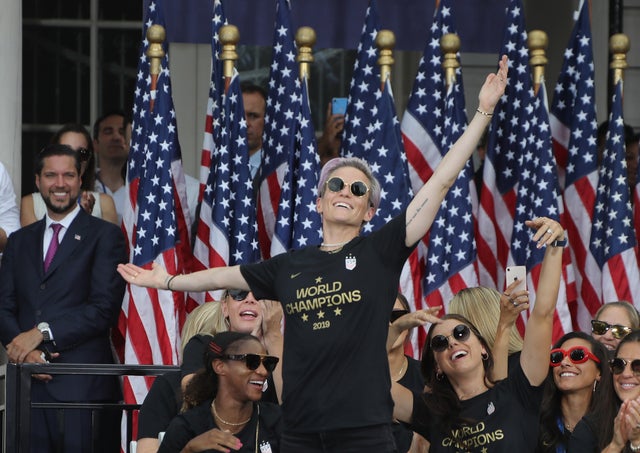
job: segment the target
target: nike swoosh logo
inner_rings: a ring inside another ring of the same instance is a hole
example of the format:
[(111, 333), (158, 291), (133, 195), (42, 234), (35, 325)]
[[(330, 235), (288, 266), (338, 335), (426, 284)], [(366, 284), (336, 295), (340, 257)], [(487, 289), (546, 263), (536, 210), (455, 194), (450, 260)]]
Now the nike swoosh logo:
[(301, 272), (297, 272), (299, 273), (292, 274), (291, 273), (290, 278), (293, 279), (295, 278), (301, 274)]

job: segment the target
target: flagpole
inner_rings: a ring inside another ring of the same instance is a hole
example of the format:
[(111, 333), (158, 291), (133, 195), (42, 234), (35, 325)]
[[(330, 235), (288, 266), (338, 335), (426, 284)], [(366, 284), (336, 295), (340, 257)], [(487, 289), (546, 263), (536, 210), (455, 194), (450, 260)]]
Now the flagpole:
[(299, 28), (296, 34), (295, 39), (298, 49), (298, 55), (296, 59), (299, 64), (299, 76), (301, 80), (305, 79), (309, 80), (310, 76), (310, 63), (314, 63), (314, 59), (312, 49), (316, 42), (316, 33), (314, 29), (308, 26), (304, 26)]
[(157, 86), (157, 82), (161, 69), (161, 62), (165, 55), (165, 54), (162, 44), (166, 37), (166, 33), (164, 27), (160, 25), (154, 24), (147, 29), (147, 40), (150, 42), (147, 50), (147, 56), (150, 61), (150, 72), (151, 82), (150, 91), (151, 95), (150, 104), (150, 111), (153, 111), (155, 102)]
[(610, 53), (612, 54), (612, 59), (609, 68), (613, 70), (613, 86), (616, 86), (619, 81), (624, 81), (624, 71), (628, 66), (626, 58), (626, 55), (630, 49), (630, 42), (628, 36), (625, 34), (619, 33), (610, 37), (609, 44)]
[(227, 92), (234, 72), (235, 62), (238, 58), (238, 55), (236, 51), (236, 46), (239, 41), (239, 31), (236, 26), (228, 24), (221, 27), (220, 30), (220, 41), (222, 45), (222, 50), (220, 55), (220, 59), (223, 63), (223, 75), (225, 82), (225, 93)]
[(457, 58), (457, 54), (461, 45), (460, 39), (457, 34), (449, 33), (444, 35), (443, 35), (440, 41), (441, 47), (443, 54), (443, 60), (442, 64), (445, 74), (445, 84), (447, 92), (449, 87), (456, 83), (456, 70), (461, 66)]
[(548, 62), (546, 55), (546, 49), (548, 46), (548, 38), (546, 32), (539, 30), (533, 30), (528, 33), (528, 45), (530, 53), (530, 58), (529, 62), (533, 72), (533, 82), (534, 94), (537, 94), (541, 84), (543, 83), (545, 67)]
[(376, 37), (376, 44), (379, 50), (379, 57), (377, 62), (380, 67), (381, 90), (384, 90), (385, 85), (391, 74), (391, 67), (395, 62), (393, 56), (393, 49), (395, 45), (395, 36), (393, 32), (389, 30), (380, 30)]

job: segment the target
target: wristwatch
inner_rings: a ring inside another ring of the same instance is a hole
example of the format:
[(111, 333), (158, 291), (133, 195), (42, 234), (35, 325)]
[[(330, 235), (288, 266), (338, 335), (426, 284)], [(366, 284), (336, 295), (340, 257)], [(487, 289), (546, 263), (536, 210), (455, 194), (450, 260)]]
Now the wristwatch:
[(45, 322), (42, 322), (37, 325), (37, 329), (42, 333), (44, 342), (51, 342), (53, 339), (53, 337), (49, 324)]
[(553, 247), (566, 247), (567, 243), (567, 241), (566, 237), (564, 237), (566, 238), (561, 240), (557, 239), (553, 242), (550, 245)]

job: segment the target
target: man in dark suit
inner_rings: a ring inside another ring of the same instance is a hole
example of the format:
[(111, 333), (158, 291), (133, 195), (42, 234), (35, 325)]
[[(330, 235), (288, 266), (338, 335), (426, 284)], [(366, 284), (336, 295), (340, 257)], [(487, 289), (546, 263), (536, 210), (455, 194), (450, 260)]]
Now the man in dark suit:
[[(117, 226), (87, 214), (77, 203), (80, 192), (80, 164), (76, 152), (67, 145), (48, 145), (39, 153), (36, 164), (36, 184), (47, 206), (47, 216), (40, 221), (16, 231), (8, 240), (0, 270), (0, 340), (6, 348), (10, 361), (18, 363), (41, 363), (47, 359), (61, 363), (113, 363), (109, 330), (116, 324), (124, 293), (124, 282), (116, 273), (116, 264), (127, 261), (123, 234)], [(64, 410), (64, 433), (59, 432), (61, 414), (55, 410), (33, 410), (30, 443), (32, 452), (91, 451), (91, 414), (85, 410)], [(39, 375), (32, 382), (32, 402), (104, 401), (120, 400), (120, 390), (116, 377), (57, 375)], [(119, 436), (117, 431), (111, 434), (111, 438)]]

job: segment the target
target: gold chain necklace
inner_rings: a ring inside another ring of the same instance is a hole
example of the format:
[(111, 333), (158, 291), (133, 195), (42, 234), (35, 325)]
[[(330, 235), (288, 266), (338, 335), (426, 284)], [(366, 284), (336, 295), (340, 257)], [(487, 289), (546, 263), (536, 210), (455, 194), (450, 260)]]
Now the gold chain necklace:
[(251, 419), (251, 415), (247, 420), (237, 423), (235, 423), (229, 422), (221, 418), (218, 414), (216, 410), (215, 403), (215, 399), (211, 402), (211, 406), (214, 416), (224, 424), (230, 426), (241, 426), (247, 424)]
[(398, 382), (402, 377), (407, 365), (408, 365), (408, 360), (406, 357), (402, 357), (404, 358), (403, 364), (401, 368), (397, 374), (397, 377), (395, 381)]

